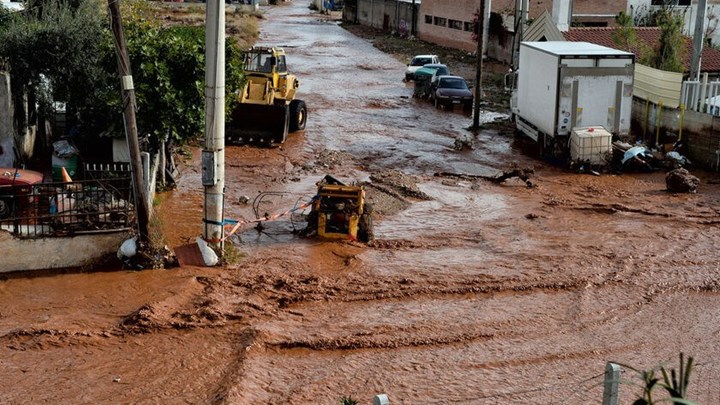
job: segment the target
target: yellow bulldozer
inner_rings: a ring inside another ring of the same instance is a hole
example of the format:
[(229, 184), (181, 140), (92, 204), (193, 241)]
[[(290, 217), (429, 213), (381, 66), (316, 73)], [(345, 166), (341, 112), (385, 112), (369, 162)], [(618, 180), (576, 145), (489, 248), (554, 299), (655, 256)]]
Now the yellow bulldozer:
[(349, 186), (330, 175), (326, 175), (317, 185), (317, 193), (313, 200), (311, 210), (307, 217), (308, 226), (301, 232), (306, 236), (315, 236), (326, 239), (349, 239), (367, 243), (374, 239), (372, 216), (372, 204), (366, 203), (364, 186)]
[(239, 104), (232, 111), (229, 124), (226, 128), (226, 142), (231, 144), (236, 143), (279, 144), (284, 143), (289, 132), (304, 131), (307, 119), (307, 108), (304, 101), (295, 99), (296, 91), (299, 86), (297, 78), (287, 72), (286, 55), (282, 48), (266, 47), (253, 47), (244, 54), (244, 67), (246, 82), (239, 95)]

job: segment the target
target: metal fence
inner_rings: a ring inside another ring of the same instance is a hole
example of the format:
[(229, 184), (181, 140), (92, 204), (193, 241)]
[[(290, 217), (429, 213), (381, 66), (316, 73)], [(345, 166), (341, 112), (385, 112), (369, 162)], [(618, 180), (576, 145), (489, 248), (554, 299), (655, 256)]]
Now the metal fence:
[(680, 102), (686, 109), (715, 115), (720, 115), (720, 81), (714, 81), (710, 82), (704, 81), (684, 81), (682, 87)]
[(32, 238), (36, 237), (61, 236), (108, 231), (129, 228), (133, 222), (134, 212), (131, 177), (116, 176), (111, 178), (66, 182), (40, 183), (30, 186), (5, 186), (0, 189), (0, 202), (5, 208), (4, 213), (0, 219), (0, 229), (12, 232), (16, 236)]

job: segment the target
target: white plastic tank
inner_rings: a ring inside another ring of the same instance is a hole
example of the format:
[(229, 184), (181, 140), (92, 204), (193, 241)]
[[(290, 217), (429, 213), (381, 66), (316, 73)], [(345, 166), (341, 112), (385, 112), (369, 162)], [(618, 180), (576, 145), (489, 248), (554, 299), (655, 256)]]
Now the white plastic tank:
[(612, 152), (612, 134), (601, 126), (594, 126), (582, 128), (574, 128), (570, 138), (570, 156), (573, 161), (588, 162), (595, 165), (603, 165), (608, 162)]

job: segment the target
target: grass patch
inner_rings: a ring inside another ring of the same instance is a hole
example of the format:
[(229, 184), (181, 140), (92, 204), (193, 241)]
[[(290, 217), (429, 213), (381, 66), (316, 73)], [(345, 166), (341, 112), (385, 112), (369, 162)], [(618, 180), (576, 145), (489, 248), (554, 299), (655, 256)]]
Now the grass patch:
[(240, 263), (242, 259), (246, 257), (247, 255), (239, 250), (234, 244), (230, 243), (224, 243), (224, 251), (222, 257), (222, 265), (235, 265)]

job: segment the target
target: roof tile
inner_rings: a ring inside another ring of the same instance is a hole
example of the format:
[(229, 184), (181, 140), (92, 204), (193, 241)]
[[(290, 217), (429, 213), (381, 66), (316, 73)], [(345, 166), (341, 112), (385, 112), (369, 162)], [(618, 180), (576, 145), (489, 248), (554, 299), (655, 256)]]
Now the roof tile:
[[(618, 47), (612, 39), (612, 35), (619, 27), (573, 27), (568, 31), (563, 33), (565, 40), (575, 42), (588, 42), (617, 49)], [(720, 73), (720, 51), (710, 47), (703, 47), (701, 66), (701, 71), (711, 73)], [(661, 31), (659, 27), (635, 27), (638, 40), (654, 48), (658, 46)], [(686, 51), (684, 57), (684, 65), (687, 73), (689, 71), (693, 45), (691, 37), (685, 37)], [(639, 57), (639, 49), (636, 47), (628, 50)]]

